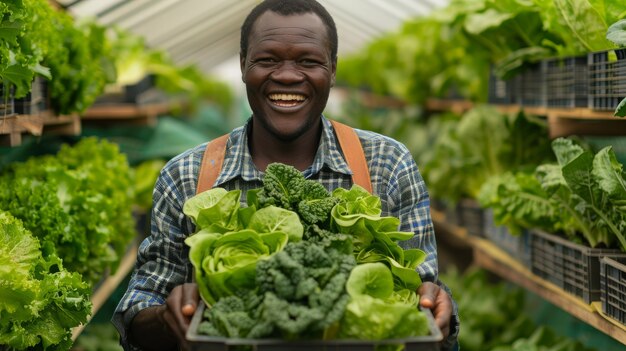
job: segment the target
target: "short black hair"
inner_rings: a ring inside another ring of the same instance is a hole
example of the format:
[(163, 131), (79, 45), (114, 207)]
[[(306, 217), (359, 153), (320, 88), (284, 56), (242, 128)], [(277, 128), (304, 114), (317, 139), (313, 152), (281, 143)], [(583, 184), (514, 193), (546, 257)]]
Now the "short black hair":
[(255, 22), (264, 12), (271, 11), (283, 16), (298, 14), (313, 13), (320, 17), (327, 29), (331, 52), (331, 57), (333, 61), (337, 61), (338, 43), (338, 38), (336, 26), (332, 17), (324, 7), (315, 0), (264, 0), (255, 7), (247, 16), (241, 28), (240, 49), (240, 53), (244, 58), (247, 54), (248, 44), (250, 33)]

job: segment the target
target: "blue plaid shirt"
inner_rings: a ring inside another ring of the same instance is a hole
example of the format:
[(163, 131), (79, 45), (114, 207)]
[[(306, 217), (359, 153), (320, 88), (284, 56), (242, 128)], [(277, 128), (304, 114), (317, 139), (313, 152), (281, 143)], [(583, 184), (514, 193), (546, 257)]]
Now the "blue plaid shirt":
[[(127, 290), (120, 302), (113, 317), (113, 322), (119, 330), (123, 347), (128, 350), (127, 332), (133, 318), (142, 309), (156, 305), (164, 304), (169, 293), (175, 286), (191, 281), (193, 269), (188, 257), (189, 248), (184, 244), (184, 240), (195, 231), (195, 226), (183, 212), (184, 202), (196, 194), (197, 179), (206, 144), (204, 143), (181, 154), (170, 160), (162, 170), (154, 188), (151, 227), (151, 234), (140, 244), (136, 265)], [(446, 288), (438, 279), (437, 247), (430, 212), (430, 203), (428, 193), (415, 161), (407, 148), (396, 140), (376, 133), (357, 129), (368, 165), (374, 194), (380, 197), (382, 204), (382, 215), (400, 218), (401, 230), (415, 232), (413, 238), (399, 244), (405, 248), (420, 248), (427, 253), (426, 261), (417, 268), (423, 281), (434, 281)], [(232, 131), (227, 144), (223, 166), (214, 186), (242, 190), (241, 203), (245, 205), (245, 194), (247, 190), (261, 187), (263, 175), (254, 165), (248, 147), (247, 124)], [(330, 191), (339, 187), (348, 188), (352, 186), (351, 172), (341, 152), (329, 120), (322, 116), (323, 130), (320, 145), (312, 165), (302, 173), (306, 178), (318, 180)], [(448, 343), (454, 343), (458, 333), (458, 315), (455, 303), (453, 325)]]

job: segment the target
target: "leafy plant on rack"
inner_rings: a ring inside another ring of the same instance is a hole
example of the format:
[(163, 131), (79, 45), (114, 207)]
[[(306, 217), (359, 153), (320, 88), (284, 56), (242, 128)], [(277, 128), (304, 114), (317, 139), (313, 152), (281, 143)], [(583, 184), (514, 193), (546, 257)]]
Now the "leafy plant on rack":
[(84, 282), (79, 274), (68, 271), (59, 257), (53, 254), (43, 255), (46, 248), (23, 224), (24, 223), (6, 211), (0, 211), (0, 239), (3, 244), (0, 247), (0, 314), (0, 350), (33, 350), (37, 349), (58, 350), (68, 350), (72, 344), (70, 329), (86, 322), (91, 310), (91, 303), (89, 299), (90, 289), (88, 284)]
[(551, 233), (563, 235), (573, 242), (584, 243), (592, 247), (620, 248), (626, 252), (626, 238), (623, 233), (626, 226), (626, 182), (622, 164), (618, 162), (612, 147), (608, 146), (596, 152), (584, 148), (571, 139), (559, 138), (551, 143), (558, 162), (540, 164), (533, 173), (511, 173), (492, 178), (482, 187), (479, 199), (483, 206), (493, 208), (494, 217), (496, 224), (505, 225), (513, 232), (519, 232), (520, 228), (533, 229), (541, 229)]
[(81, 273), (84, 280), (94, 286), (108, 270), (114, 271), (128, 245), (135, 236), (131, 207), (133, 202), (132, 173), (125, 156), (121, 154), (116, 144), (94, 138), (85, 138), (73, 146), (64, 144), (58, 154), (33, 157), (22, 163), (14, 163), (0, 175), (0, 207), (23, 221), (25, 227), (40, 240), (44, 255), (56, 255), (63, 259), (63, 264), (69, 271)]
[[(626, 47), (626, 19), (621, 19), (623, 20), (618, 21), (610, 26), (607, 31), (606, 38), (611, 41), (618, 46), (622, 47)], [(626, 117), (626, 96), (618, 105), (615, 110), (614, 115), (620, 117)]]
[(463, 198), (477, 199), (481, 185), (490, 177), (512, 170), (533, 169), (538, 164), (551, 158), (549, 141), (546, 124), (538, 119), (520, 112), (516, 114), (502, 114), (493, 106), (477, 106), (463, 115), (460, 121), (441, 129), (441, 134), (434, 143), (434, 149), (428, 160), (422, 160), (423, 175), (433, 195), (454, 204)]

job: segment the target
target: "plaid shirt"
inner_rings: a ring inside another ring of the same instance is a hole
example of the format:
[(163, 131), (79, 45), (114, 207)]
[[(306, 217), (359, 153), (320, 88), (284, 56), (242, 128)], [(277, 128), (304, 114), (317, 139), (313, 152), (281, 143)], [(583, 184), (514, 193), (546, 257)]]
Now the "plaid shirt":
[[(141, 310), (150, 306), (164, 304), (169, 293), (175, 286), (191, 281), (193, 269), (188, 257), (189, 248), (184, 244), (184, 239), (194, 232), (195, 226), (183, 212), (184, 202), (196, 194), (197, 179), (206, 144), (204, 143), (177, 156), (168, 162), (161, 172), (154, 189), (151, 228), (151, 235), (142, 242), (139, 248), (137, 262), (126, 292), (119, 304), (113, 317), (113, 322), (119, 330), (124, 348), (128, 350), (127, 331), (134, 316)], [(398, 217), (401, 223), (400, 230), (415, 232), (413, 238), (399, 244), (405, 248), (419, 248), (427, 253), (426, 261), (417, 268), (422, 280), (436, 282), (446, 288), (437, 280), (438, 268), (435, 236), (429, 208), (430, 204), (428, 193), (413, 157), (404, 145), (388, 137), (375, 133), (357, 129), (367, 162), (374, 194), (380, 197), (382, 204), (382, 215)], [(223, 166), (214, 186), (229, 190), (242, 189), (242, 204), (245, 205), (245, 194), (247, 190), (262, 187), (263, 173), (254, 166), (248, 147), (247, 124), (232, 131), (227, 143)], [(320, 145), (312, 165), (302, 173), (306, 178), (320, 181), (329, 191), (339, 187), (348, 188), (352, 185), (351, 172), (341, 152), (330, 121), (323, 117), (323, 130)], [(458, 333), (458, 315), (455, 303), (453, 325), (449, 342), (454, 342)]]

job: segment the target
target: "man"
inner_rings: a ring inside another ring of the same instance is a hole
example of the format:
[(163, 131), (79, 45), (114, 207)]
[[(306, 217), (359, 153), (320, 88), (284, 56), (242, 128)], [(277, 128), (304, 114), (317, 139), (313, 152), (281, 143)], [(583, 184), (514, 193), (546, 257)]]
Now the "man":
[[(242, 190), (244, 202), (246, 190), (262, 187), (263, 172), (269, 163), (279, 162), (291, 165), (302, 171), (306, 178), (318, 180), (329, 190), (339, 187), (349, 188), (352, 184), (351, 172), (338, 145), (331, 123), (322, 116), (331, 88), (334, 84), (337, 59), (337, 35), (334, 22), (325, 9), (313, 0), (268, 0), (261, 3), (249, 14), (242, 27), (240, 60), (242, 77), (253, 114), (248, 123), (230, 133), (221, 169), (213, 186)], [(119, 305), (113, 320), (120, 332), (124, 348), (138, 347), (147, 350), (170, 350), (184, 347), (185, 333), (199, 300), (196, 285), (190, 283), (193, 273), (184, 239), (194, 231), (194, 225), (182, 212), (184, 201), (195, 195), (200, 165), (206, 145), (200, 145), (172, 159), (163, 169), (154, 190), (151, 235), (140, 246), (137, 265), (126, 293)], [(413, 239), (401, 243), (405, 247), (418, 247), (427, 253), (427, 259), (418, 269), (424, 282), (418, 291), (421, 296), (421, 305), (432, 309), (437, 324), (444, 334), (446, 348), (452, 347), (458, 334), (458, 318), (455, 305), (441, 283), (437, 281), (437, 259), (435, 238), (429, 211), (429, 200), (425, 186), (411, 155), (405, 146), (390, 138), (370, 132), (358, 130), (357, 134), (363, 147), (374, 194), (381, 198), (384, 215), (400, 217), (402, 224), (401, 230), (415, 232)]]

